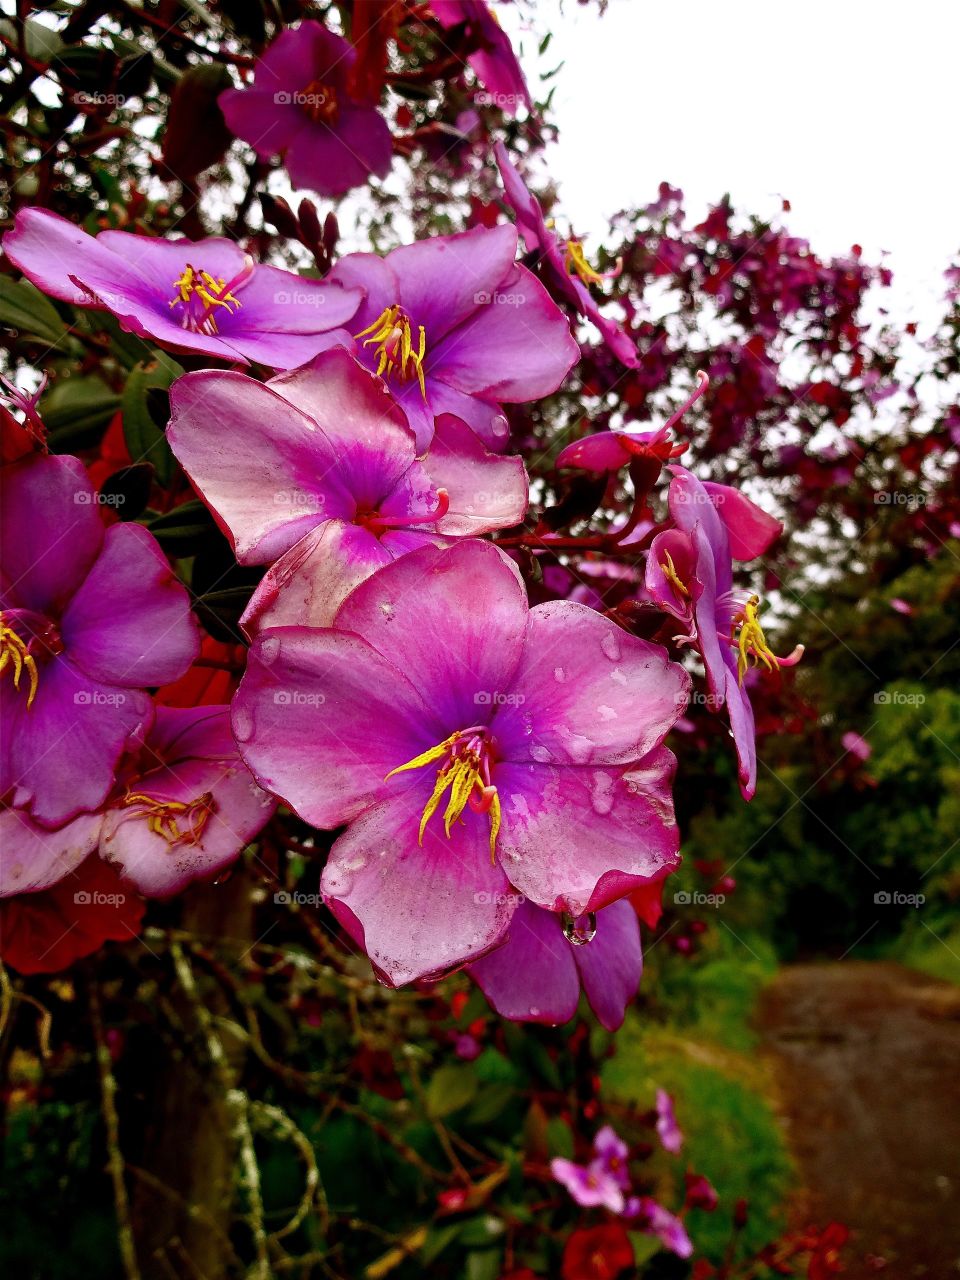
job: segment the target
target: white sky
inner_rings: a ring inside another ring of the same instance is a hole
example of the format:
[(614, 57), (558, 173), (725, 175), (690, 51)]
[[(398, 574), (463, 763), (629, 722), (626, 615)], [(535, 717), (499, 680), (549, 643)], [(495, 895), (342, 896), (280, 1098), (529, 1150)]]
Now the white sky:
[[(572, 0), (535, 0), (532, 22), (537, 32), (554, 31), (552, 43), (541, 60), (529, 32), (522, 37), (524, 65), (530, 78), (564, 60), (553, 103), (560, 139), (546, 151), (546, 162), (560, 186), (562, 210), (580, 234), (605, 231), (607, 219), (622, 207), (652, 201), (661, 179), (685, 190), (688, 211), (697, 215), (729, 189), (735, 208), (771, 216), (784, 195), (792, 202), (785, 224), (822, 254), (843, 252), (860, 242), (869, 261), (887, 249), (895, 278), (891, 307), (898, 319), (936, 319), (943, 271), (960, 247), (960, 149), (957, 141), (960, 94), (960, 5), (953, 0), (727, 0), (611, 0), (605, 16)], [(498, 16), (515, 41), (526, 21), (515, 5), (499, 5)]]

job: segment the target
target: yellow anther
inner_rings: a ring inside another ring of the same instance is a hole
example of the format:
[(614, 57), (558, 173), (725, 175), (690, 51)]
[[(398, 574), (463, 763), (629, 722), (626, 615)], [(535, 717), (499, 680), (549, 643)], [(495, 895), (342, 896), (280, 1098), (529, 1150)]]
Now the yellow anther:
[[(193, 801), (187, 802), (160, 800), (144, 793), (128, 792), (124, 797), (122, 803), (124, 807), (136, 807), (142, 811), (147, 820), (148, 829), (154, 834), (161, 836), (171, 846), (185, 843), (196, 846), (201, 840), (206, 826), (214, 810), (212, 792), (206, 792)], [(181, 831), (180, 822), (185, 824), (186, 829)]]
[(188, 264), (181, 275), (174, 282), (175, 295), (169, 302), (170, 309), (188, 304), (195, 295), (204, 306), (204, 314), (195, 321), (199, 327), (210, 333), (217, 333), (217, 323), (213, 313), (216, 308), (225, 308), (230, 315), (235, 307), (238, 311), (242, 304), (231, 291), (224, 277), (215, 277), (208, 272)]
[(377, 375), (381, 377), (396, 377), (402, 381), (417, 379), (422, 396), (426, 399), (423, 365), (426, 351), (425, 327), (419, 325), (417, 349), (413, 347), (412, 326), (409, 318), (396, 303), (383, 310), (372, 324), (355, 335), (356, 340), (364, 339), (363, 347), (373, 345), (378, 358)]
[[(421, 768), (442, 759), (445, 761), (437, 771), (433, 790), (423, 809), (418, 834), (418, 842), (421, 847), (426, 827), (445, 795), (449, 792), (443, 816), (445, 834), (449, 839), (454, 824), (461, 819), (464, 811), (474, 793), (478, 793), (483, 803), (480, 812), (489, 812), (491, 824), (490, 847), (492, 860), (495, 855), (495, 843), (501, 820), (501, 810), (496, 788), (489, 783), (489, 772), (485, 769), (482, 757), (484, 748), (475, 749), (469, 735), (457, 731), (444, 741), (389, 772), (384, 780), (406, 771)], [(464, 751), (458, 747), (465, 737), (469, 744)]]
[(678, 594), (686, 598), (690, 598), (690, 592), (678, 575), (675, 565), (669, 552), (664, 550), (665, 562), (661, 562), (660, 567), (664, 576)]
[(618, 258), (614, 270), (604, 273), (598, 272), (591, 266), (586, 257), (581, 242), (574, 238), (565, 241), (565, 266), (568, 272), (571, 271), (587, 284), (598, 284), (608, 279), (614, 278), (619, 275), (622, 268), (622, 259)]
[(39, 671), (35, 660), (29, 650), (29, 644), (14, 630), (4, 622), (0, 621), (0, 675), (9, 668), (12, 670), (14, 688), (19, 691), (22, 675), (26, 672), (29, 682), (26, 705), (29, 710), (35, 699), (39, 683)]
[(754, 595), (745, 603), (739, 622), (739, 635), (737, 639), (738, 657), (738, 683), (742, 685), (751, 658), (755, 666), (761, 661), (769, 671), (777, 670), (779, 666), (778, 660), (767, 642), (757, 616), (760, 600), (758, 596)]

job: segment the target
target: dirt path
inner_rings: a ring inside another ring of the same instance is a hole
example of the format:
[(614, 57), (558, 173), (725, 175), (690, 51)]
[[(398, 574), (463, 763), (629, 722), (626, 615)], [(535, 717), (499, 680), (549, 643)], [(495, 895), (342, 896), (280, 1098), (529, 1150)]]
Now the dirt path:
[[(764, 995), (759, 1015), (764, 1051), (773, 1064), (782, 1119), (805, 1189), (796, 1206), (796, 1225), (842, 1220), (852, 1231), (846, 1280), (875, 1280), (878, 1275), (897, 1280), (960, 1278), (960, 990), (891, 963), (846, 961), (787, 966)], [(881, 1270), (869, 1255), (886, 1260)]]

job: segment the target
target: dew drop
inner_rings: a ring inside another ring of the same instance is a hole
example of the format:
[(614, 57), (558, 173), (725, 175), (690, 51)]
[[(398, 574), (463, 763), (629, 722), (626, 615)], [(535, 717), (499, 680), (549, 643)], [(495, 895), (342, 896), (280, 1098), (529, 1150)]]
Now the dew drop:
[(260, 648), (260, 657), (263, 664), (268, 666), (273, 664), (280, 655), (281, 647), (281, 641), (279, 637), (275, 636), (267, 636), (262, 640)]
[(595, 938), (597, 930), (595, 913), (591, 912), (575, 918), (567, 913), (563, 913), (562, 920), (564, 937), (574, 946), (583, 946), (588, 944)]
[(235, 704), (232, 717), (232, 726), (234, 734), (238, 741), (245, 742), (252, 738), (254, 728), (252, 716), (246, 708)]
[(530, 1016), (534, 1018), (538, 1017), (540, 1013), (539, 1007), (535, 1006), (531, 1006), (529, 1010)]
[(554, 667), (554, 678), (559, 683), (565, 682), (566, 678), (566, 674), (564, 670), (561, 666)]
[(541, 763), (550, 763), (553, 757), (549, 749), (541, 745), (533, 745), (530, 749), (530, 753), (533, 759)]
[(622, 656), (622, 651), (619, 639), (615, 628), (604, 632), (600, 642), (601, 648), (606, 657), (612, 661), (620, 661)]

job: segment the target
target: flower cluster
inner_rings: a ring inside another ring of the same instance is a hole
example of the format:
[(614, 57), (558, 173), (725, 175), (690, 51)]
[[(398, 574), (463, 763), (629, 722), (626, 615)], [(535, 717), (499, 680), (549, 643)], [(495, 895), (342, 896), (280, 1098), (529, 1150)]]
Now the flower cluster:
[[(592, 269), (577, 238), (560, 239), (502, 143), (494, 153), (514, 220), (420, 240), (385, 254), (348, 253), (316, 281), (260, 262), (228, 238), (160, 239), (107, 229), (94, 237), (47, 210), (23, 209), (3, 244), (11, 263), (60, 304), (109, 311), (125, 330), (180, 355), (190, 366), (170, 387), (168, 511), (192, 487), (250, 578), (238, 631), (249, 643), (239, 686), (159, 710), (153, 691), (180, 679), (197, 658), (198, 638), (180, 571), (138, 522), (110, 519), (80, 459), (47, 454), (34, 401), (12, 393), (25, 422), (4, 472), (3, 748), (4, 897), (48, 893), (99, 854), (137, 895), (163, 897), (222, 871), (283, 804), (310, 830), (332, 832), (319, 886), (326, 907), (388, 985), (436, 979), (462, 967), (505, 1017), (556, 1024), (574, 1016), (582, 992), (605, 1028), (619, 1027), (643, 971), (639, 923), (680, 858), (671, 787), (677, 763), (665, 740), (682, 719), (701, 663), (710, 709), (730, 717), (745, 797), (756, 785), (751, 684), (799, 658), (776, 658), (762, 633), (757, 595), (734, 584), (732, 563), (762, 556), (781, 525), (731, 486), (708, 483), (675, 462), (685, 448), (671, 433), (709, 384), (704, 374), (682, 408), (655, 430), (611, 424), (560, 451), (556, 468), (597, 493), (599, 531), (557, 539), (552, 512), (532, 514), (527, 468), (510, 423), (511, 409), (553, 394), (582, 355), (570, 319), (587, 318), (628, 372), (640, 369), (634, 337), (608, 312), (605, 285), (620, 269)], [(263, 157), (282, 154), (292, 181), (335, 195), (388, 171), (392, 135), (378, 107), (374, 69), (346, 39), (311, 19), (281, 33), (254, 66), (252, 84), (224, 91), (219, 102), (228, 126)], [(431, 17), (491, 93), (529, 110), (531, 102), (506, 39), (485, 5), (434, 0)], [(633, 509), (619, 528), (604, 528), (598, 500), (624, 469), (633, 487)], [(616, 611), (602, 606), (597, 576), (616, 576), (627, 592)], [(678, 1140), (665, 1112), (663, 1142)]]

